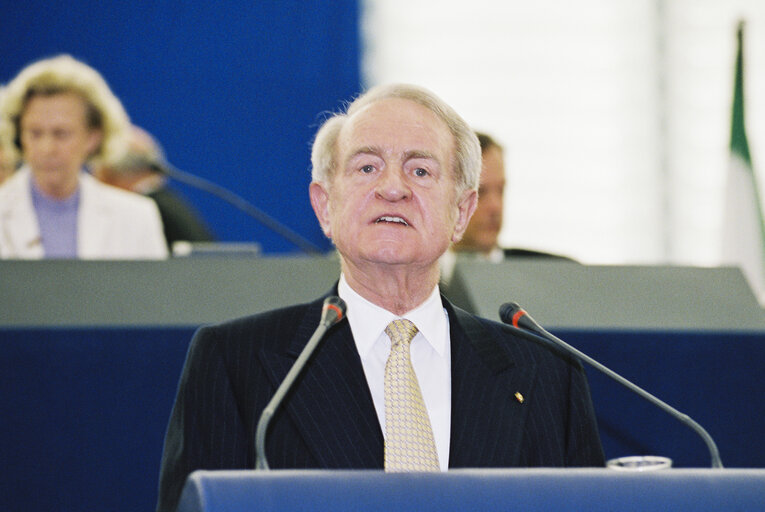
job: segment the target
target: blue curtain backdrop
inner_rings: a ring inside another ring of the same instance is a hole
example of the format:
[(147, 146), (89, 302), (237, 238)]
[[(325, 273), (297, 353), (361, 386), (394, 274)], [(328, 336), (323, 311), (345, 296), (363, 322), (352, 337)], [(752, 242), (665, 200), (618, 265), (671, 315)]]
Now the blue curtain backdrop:
[[(311, 210), (306, 189), (310, 180), (310, 144), (324, 112), (334, 111), (360, 91), (359, 64), (358, 1), (233, 1), (220, 4), (201, 2), (79, 2), (59, 3), (34, 0), (15, 2), (3, 0), (0, 15), (0, 83), (9, 82), (22, 67), (37, 59), (66, 52), (100, 70), (134, 121), (154, 134), (164, 147), (169, 161), (180, 169), (202, 176), (235, 192), (325, 250), (330, 248)], [(285, 253), (298, 251), (295, 246), (217, 198), (174, 183), (198, 207), (220, 240), (258, 242), (266, 253)]]

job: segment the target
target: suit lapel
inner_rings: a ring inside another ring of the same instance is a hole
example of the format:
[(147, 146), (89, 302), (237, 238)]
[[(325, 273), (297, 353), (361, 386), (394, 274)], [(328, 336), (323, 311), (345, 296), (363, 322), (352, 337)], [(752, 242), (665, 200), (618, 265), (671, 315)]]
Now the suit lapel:
[(93, 258), (103, 254), (111, 239), (114, 235), (112, 227), (112, 220), (113, 212), (112, 205), (104, 201), (96, 189), (95, 178), (84, 172), (80, 176), (81, 195), (80, 211), (78, 215), (78, 256), (82, 258)]
[[(319, 346), (299, 377), (293, 392), (286, 399), (286, 410), (321, 468), (383, 468), (383, 437), (361, 363), (348, 322), (344, 321), (331, 329)], [(280, 384), (317, 326), (321, 312), (322, 300), (310, 305), (286, 354), (263, 353), (264, 364), (275, 387)]]
[(452, 306), (444, 299), (450, 320), (452, 359), (452, 416), (449, 467), (504, 467), (519, 465), (527, 407), (515, 396), (517, 392), (528, 396), (536, 373), (536, 366), (512, 360), (508, 349), (500, 344), (505, 343), (469, 314)]

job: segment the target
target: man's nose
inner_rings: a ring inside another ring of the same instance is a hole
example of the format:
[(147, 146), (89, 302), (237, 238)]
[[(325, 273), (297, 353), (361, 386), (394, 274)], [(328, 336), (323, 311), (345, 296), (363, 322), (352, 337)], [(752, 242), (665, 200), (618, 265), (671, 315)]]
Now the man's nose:
[(396, 166), (387, 168), (382, 171), (378, 180), (376, 188), (376, 194), (380, 197), (389, 201), (397, 201), (408, 198), (411, 194), (411, 189), (407, 181), (405, 173), (401, 167)]

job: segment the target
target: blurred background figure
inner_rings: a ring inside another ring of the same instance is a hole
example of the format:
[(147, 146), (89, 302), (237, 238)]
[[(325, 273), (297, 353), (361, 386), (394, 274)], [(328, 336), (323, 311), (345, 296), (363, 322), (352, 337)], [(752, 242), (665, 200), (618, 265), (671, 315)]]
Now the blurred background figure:
[(440, 285), (445, 296), (464, 309), (475, 313), (475, 307), (468, 295), (466, 284), (460, 276), (454, 273), (459, 259), (471, 259), (498, 263), (506, 260), (523, 258), (525, 260), (540, 258), (576, 262), (570, 258), (546, 252), (522, 248), (503, 248), (499, 246), (498, 239), (503, 221), (504, 194), (506, 183), (506, 175), (504, 163), (504, 148), (491, 136), (481, 132), (476, 132), (482, 150), (482, 167), (479, 185), (478, 204), (461, 241), (453, 245), (440, 259), (441, 272)]
[(490, 136), (476, 131), (481, 146), (482, 156), (482, 168), (479, 189), (479, 201), (475, 212), (461, 241), (453, 246), (453, 251), (478, 253), (493, 261), (501, 261), (504, 255), (497, 242), (503, 219), (503, 200), (506, 181), (502, 147)]
[[(15, 164), (8, 155), (8, 152), (3, 150), (2, 142), (0, 139), (0, 185), (15, 171)], [(0, 87), (0, 103), (2, 103), (2, 97), (4, 89), (1, 85)]]
[(178, 241), (199, 242), (211, 242), (216, 240), (213, 234), (198, 212), (180, 194), (169, 188), (166, 174), (168, 167), (163, 150), (154, 137), (140, 127), (132, 126), (130, 132), (129, 146), (124, 156), (116, 162), (94, 166), (93, 171), (94, 175), (105, 183), (149, 197), (155, 201), (159, 209), (164, 229), (164, 233), (168, 248), (172, 249), (173, 243)]
[(504, 190), (506, 185), (506, 175), (503, 155), (505, 150), (491, 135), (476, 131), (481, 146), (482, 156), (482, 170), (480, 180), (478, 205), (462, 240), (445, 253), (441, 260), (442, 274), (442, 283), (449, 285), (458, 256), (480, 259), (492, 262), (500, 262), (508, 258), (540, 258), (575, 261), (569, 257), (525, 248), (501, 248), (497, 242), (503, 221)]
[(2, 145), (0, 145), (0, 185), (8, 178), (12, 175), (15, 170), (15, 165), (13, 161), (7, 156), (7, 152), (3, 151)]
[(129, 122), (122, 105), (96, 70), (66, 54), (33, 63), (22, 70), (7, 86), (0, 100), (0, 138), (8, 159), (21, 161), (22, 166), (0, 186), (0, 258), (27, 259), (54, 258), (114, 259), (160, 259), (168, 256), (158, 209), (152, 200), (101, 183), (86, 172), (85, 165), (118, 158), (124, 153)]

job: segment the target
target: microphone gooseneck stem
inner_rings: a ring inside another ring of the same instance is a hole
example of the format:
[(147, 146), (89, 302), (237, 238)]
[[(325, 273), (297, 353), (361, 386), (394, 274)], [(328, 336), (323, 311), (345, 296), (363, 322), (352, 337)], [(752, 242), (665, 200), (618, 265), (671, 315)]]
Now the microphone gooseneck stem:
[(720, 458), (719, 451), (713, 439), (702, 426), (691, 418), (635, 384), (578, 350), (572, 347), (550, 333), (547, 334), (560, 344), (564, 345), (581, 359), (616, 381), (667, 412), (698, 433), (705, 443), (710, 453), (711, 463), (711, 467), (716, 468), (722, 468), (723, 465)]
[(329, 296), (324, 301), (321, 319), (318, 326), (279, 386), (269, 402), (261, 413), (256, 429), (255, 442), (256, 470), (269, 470), (265, 448), (266, 433), (271, 420), (275, 412), (292, 386), (321, 341), (330, 328), (345, 318), (346, 306), (345, 302), (337, 296)]
[(239, 196), (231, 191), (208, 180), (176, 168), (166, 163), (162, 171), (170, 178), (213, 195), (237, 208), (269, 229), (295, 245), (304, 252), (310, 254), (323, 254), (317, 246)]
[(269, 468), (265, 452), (265, 442), (266, 432), (272, 418), (277, 408), (292, 385), (328, 329), (330, 327), (323, 323), (316, 330), (276, 391), (272, 398), (264, 409), (257, 424), (255, 444), (256, 446), (256, 469), (261, 469), (268, 470)]
[[(691, 418), (600, 363), (547, 331), (521, 309), (516, 313), (515, 318), (506, 318), (503, 314), (504, 305), (500, 312), (501, 319), (518, 333), (527, 338), (552, 342), (580, 359), (630, 390), (644, 398), (680, 421), (697, 433), (704, 441), (710, 454), (712, 468), (723, 468), (717, 445), (707, 431), (699, 424)], [(517, 326), (519, 317), (524, 317), (527, 322), (531, 324), (532, 328), (526, 329)]]

